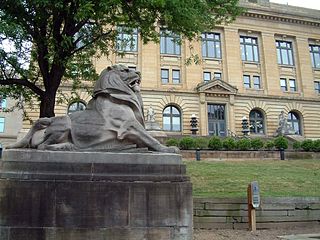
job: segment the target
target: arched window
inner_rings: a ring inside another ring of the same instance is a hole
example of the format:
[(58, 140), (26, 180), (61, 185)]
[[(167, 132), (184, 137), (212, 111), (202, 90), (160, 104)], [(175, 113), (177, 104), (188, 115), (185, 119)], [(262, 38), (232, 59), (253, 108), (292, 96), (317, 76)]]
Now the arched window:
[(86, 107), (85, 103), (84, 103), (81, 101), (78, 101), (71, 103), (68, 108), (68, 114), (71, 114), (78, 111), (82, 111), (86, 109)]
[(256, 109), (255, 109), (251, 111), (249, 115), (250, 125), (250, 132), (254, 134), (264, 134), (264, 118), (262, 112)]
[(301, 133), (301, 128), (300, 119), (298, 114), (294, 112), (289, 112), (288, 115), (287, 122), (294, 131), (296, 135), (300, 135)]
[(168, 131), (181, 131), (181, 114), (178, 108), (174, 106), (168, 106), (164, 109), (163, 114), (163, 130)]

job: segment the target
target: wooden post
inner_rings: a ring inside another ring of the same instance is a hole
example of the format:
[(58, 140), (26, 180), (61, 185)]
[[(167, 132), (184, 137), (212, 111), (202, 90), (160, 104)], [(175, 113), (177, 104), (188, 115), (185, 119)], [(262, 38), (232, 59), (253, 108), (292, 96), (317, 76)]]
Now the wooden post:
[(254, 232), (255, 230), (256, 232), (256, 212), (254, 207), (253, 206), (252, 186), (253, 185), (249, 184), (247, 189), (248, 207), (248, 216), (249, 226), (249, 230)]

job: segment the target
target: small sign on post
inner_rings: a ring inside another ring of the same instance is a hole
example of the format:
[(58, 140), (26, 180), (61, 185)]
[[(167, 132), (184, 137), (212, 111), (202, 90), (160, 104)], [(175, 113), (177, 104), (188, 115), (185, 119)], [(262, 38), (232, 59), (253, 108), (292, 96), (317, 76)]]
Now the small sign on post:
[(259, 186), (257, 181), (252, 181), (248, 186), (247, 192), (248, 202), (248, 210), (249, 226), (249, 230), (254, 231), (256, 231), (256, 214), (255, 209), (259, 207), (260, 207), (260, 195)]

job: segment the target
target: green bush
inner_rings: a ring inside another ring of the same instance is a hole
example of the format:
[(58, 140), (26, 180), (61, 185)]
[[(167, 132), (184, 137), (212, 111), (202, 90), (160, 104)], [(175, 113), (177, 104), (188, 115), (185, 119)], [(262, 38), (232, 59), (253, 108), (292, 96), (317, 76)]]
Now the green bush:
[(213, 138), (212, 136), (209, 140), (209, 142), (208, 146), (210, 149), (217, 150), (221, 150), (222, 148), (222, 142), (220, 138), (215, 136)]
[(297, 141), (295, 141), (292, 146), (294, 150), (300, 150), (301, 148), (301, 142)]
[(288, 140), (284, 137), (282, 136), (277, 137), (274, 141), (274, 144), (277, 149), (287, 149), (288, 147)]
[(245, 139), (241, 139), (236, 142), (236, 147), (238, 150), (247, 151), (245, 150), (250, 150), (251, 146), (251, 142), (250, 139), (249, 139), (243, 138)]
[(194, 138), (190, 137), (185, 137), (181, 139), (179, 145), (181, 149), (186, 150), (190, 149), (195, 148), (195, 142)]
[(253, 138), (255, 139), (251, 139), (251, 146), (254, 150), (258, 150), (263, 148), (264, 144), (263, 140), (259, 138)]
[(313, 151), (318, 152), (320, 152), (320, 139), (313, 141)]
[(236, 142), (233, 138), (229, 137), (225, 138), (222, 142), (223, 148), (226, 150), (234, 150), (236, 147)]
[(209, 140), (206, 138), (196, 138), (195, 141), (195, 148), (205, 149), (209, 148), (208, 147)]
[(168, 146), (175, 146), (179, 147), (179, 140), (175, 138), (171, 138), (167, 140), (165, 144)]
[(268, 141), (266, 141), (264, 145), (264, 148), (268, 150), (272, 150), (275, 146), (274, 141), (270, 140)]
[(302, 140), (301, 147), (304, 151), (312, 151), (313, 149), (313, 141), (311, 139), (307, 139), (303, 141)]

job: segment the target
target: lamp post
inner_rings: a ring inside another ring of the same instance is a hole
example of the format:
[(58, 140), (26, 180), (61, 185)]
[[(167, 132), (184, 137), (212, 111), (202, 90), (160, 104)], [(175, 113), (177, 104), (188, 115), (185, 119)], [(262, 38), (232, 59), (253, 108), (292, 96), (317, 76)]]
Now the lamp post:
[(249, 124), (248, 120), (246, 116), (243, 116), (242, 121), (242, 130), (243, 128), (242, 132), (245, 137), (249, 135), (249, 130), (250, 132), (249, 128)]
[(196, 135), (196, 134), (198, 130), (198, 122), (197, 118), (195, 114), (192, 114), (190, 122), (191, 129), (192, 135)]

